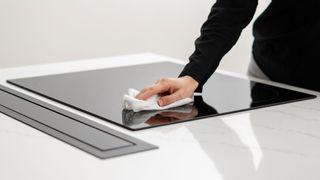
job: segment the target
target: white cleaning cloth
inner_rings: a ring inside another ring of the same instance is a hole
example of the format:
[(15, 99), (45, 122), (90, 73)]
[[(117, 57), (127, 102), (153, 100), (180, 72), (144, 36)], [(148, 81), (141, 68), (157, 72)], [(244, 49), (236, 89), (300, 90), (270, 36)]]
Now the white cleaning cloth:
[(128, 94), (125, 94), (123, 98), (123, 108), (128, 110), (132, 110), (135, 112), (137, 112), (145, 110), (160, 110), (167, 109), (180, 106), (193, 102), (193, 98), (186, 98), (175, 102), (166, 106), (162, 106), (162, 107), (158, 105), (157, 101), (160, 97), (159, 95), (155, 95), (146, 100), (140, 100), (135, 98), (135, 96), (140, 92), (132, 88), (128, 89)]

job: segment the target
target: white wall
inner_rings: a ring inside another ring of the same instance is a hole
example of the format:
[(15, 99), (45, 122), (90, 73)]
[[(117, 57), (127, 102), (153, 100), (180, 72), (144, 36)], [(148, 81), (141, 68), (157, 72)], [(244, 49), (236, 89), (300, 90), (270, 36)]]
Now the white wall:
[[(214, 1), (204, 0), (137, 0), (133, 1), (127, 0), (12, 0), (0, 0), (0, 68), (33, 64), (54, 62), (96, 57), (148, 52), (152, 52), (185, 60), (192, 53), (194, 48), (193, 44), (199, 33), (201, 25), (205, 20)], [(245, 30), (238, 43), (224, 59), (220, 67), (234, 72), (245, 73), (247, 64), (250, 56), (252, 39), (251, 24)], [(269, 1), (262, 1), (259, 6), (258, 13), (267, 5)]]

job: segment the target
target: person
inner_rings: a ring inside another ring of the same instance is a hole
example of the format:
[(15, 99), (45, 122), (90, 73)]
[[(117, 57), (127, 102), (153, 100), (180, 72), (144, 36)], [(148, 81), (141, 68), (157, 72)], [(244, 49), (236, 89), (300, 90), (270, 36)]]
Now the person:
[[(320, 91), (320, 72), (319, 68), (320, 60), (319, 46), (320, 40), (320, 15), (318, 11), (320, 8), (320, 1), (316, 0), (307, 0), (303, 1), (293, 0), (273, 0), (265, 10), (256, 20), (253, 26), (253, 30), (254, 40), (252, 48), (252, 53), (253, 59), (250, 64), (249, 71), (250, 75), (263, 77), (275, 81), (305, 88), (313, 90)], [(195, 50), (189, 59), (189, 63), (184, 68), (178, 77), (169, 77), (158, 80), (155, 84), (145, 88), (140, 91), (136, 98), (144, 100), (156, 94), (164, 94), (158, 101), (159, 106), (164, 106), (183, 98), (192, 96), (194, 92), (201, 92), (205, 83), (215, 71), (224, 55), (228, 52), (237, 41), (243, 29), (247, 26), (254, 16), (258, 0), (217, 0), (213, 6), (206, 22), (202, 25), (200, 37), (195, 40)]]

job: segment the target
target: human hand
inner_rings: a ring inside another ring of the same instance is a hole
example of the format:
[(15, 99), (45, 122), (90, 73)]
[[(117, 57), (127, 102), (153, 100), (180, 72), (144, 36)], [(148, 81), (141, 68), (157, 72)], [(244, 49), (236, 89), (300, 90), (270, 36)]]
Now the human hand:
[(141, 100), (145, 100), (156, 94), (161, 94), (165, 95), (161, 97), (158, 101), (159, 106), (165, 106), (179, 100), (192, 96), (194, 92), (198, 85), (198, 82), (191, 77), (189, 76), (182, 76), (184, 77), (176, 78), (162, 78), (159, 80), (153, 85), (145, 88), (141, 90), (139, 94), (135, 97)]

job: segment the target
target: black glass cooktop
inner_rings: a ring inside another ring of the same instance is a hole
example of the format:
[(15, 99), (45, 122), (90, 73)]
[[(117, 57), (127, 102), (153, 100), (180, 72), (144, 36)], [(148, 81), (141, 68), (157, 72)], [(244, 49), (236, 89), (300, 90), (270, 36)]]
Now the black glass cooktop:
[(167, 62), (111, 68), (71, 73), (19, 79), (8, 80), (8, 82), (15, 85), (46, 97), (87, 113), (131, 130), (136, 130), (192, 120), (247, 110), (314, 98), (316, 96), (251, 81), (221, 74), (215, 73), (206, 84), (203, 91), (202, 96), (195, 96), (195, 103), (171, 109), (159, 111), (144, 111), (136, 113), (122, 109), (122, 102), (123, 96), (129, 88), (141, 89), (147, 85), (152, 84), (161, 77), (176, 77), (182, 69), (183, 65)]

